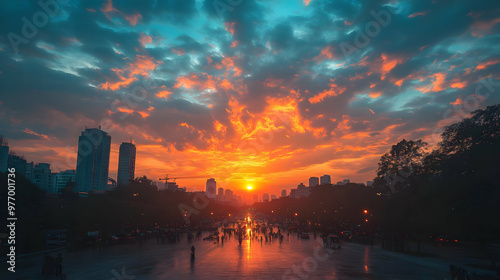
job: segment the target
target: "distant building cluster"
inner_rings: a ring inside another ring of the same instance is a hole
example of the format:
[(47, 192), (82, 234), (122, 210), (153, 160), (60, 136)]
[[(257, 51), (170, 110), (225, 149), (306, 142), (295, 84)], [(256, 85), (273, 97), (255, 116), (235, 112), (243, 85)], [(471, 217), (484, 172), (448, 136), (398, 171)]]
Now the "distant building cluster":
[(134, 144), (125, 142), (121, 144), (119, 154), (119, 162), (117, 176), (117, 181), (108, 177), (111, 145), (111, 136), (99, 128), (94, 128), (86, 129), (79, 135), (77, 162), (76, 169), (68, 170), (57, 172), (52, 172), (50, 163), (40, 163), (28, 162), (23, 156), (17, 155), (9, 149), (7, 141), (2, 137), (0, 137), (0, 172), (6, 172), (8, 168), (15, 168), (16, 172), (23, 176), (49, 194), (61, 193), (67, 187), (69, 183), (75, 183), (73, 191), (83, 193), (105, 191), (118, 185), (127, 185), (129, 181), (134, 179), (135, 173), (136, 149)]
[(210, 199), (216, 200), (217, 201), (221, 203), (236, 205), (241, 205), (243, 204), (243, 200), (241, 196), (237, 195), (235, 195), (233, 191), (231, 189), (217, 188), (217, 183), (215, 179), (213, 178), (209, 178), (206, 183), (205, 192), (204, 192), (206, 196)]

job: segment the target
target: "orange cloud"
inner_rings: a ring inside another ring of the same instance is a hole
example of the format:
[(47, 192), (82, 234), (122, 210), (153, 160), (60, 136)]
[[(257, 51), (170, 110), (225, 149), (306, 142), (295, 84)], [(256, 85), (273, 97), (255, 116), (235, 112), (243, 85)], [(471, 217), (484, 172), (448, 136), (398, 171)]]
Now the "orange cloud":
[(201, 73), (201, 76), (195, 73), (192, 73), (187, 75), (177, 77), (176, 83), (173, 88), (178, 88), (183, 87), (188, 89), (208, 90), (206, 89), (216, 90), (217, 88), (218, 77), (215, 77), (206, 73)]
[(267, 78), (264, 82), (264, 84), (268, 87), (269, 87), (273, 88), (281, 86), (281, 84), (284, 82), (282, 81), (284, 80), (280, 79)]
[(108, 1), (104, 3), (102, 8), (100, 9), (104, 14), (111, 22), (112, 18), (112, 13), (117, 13), (122, 16), (128, 21), (130, 25), (135, 26), (138, 22), (138, 21), (142, 19), (142, 15), (140, 13), (129, 15), (124, 14), (120, 11), (113, 7), (113, 4), (111, 0), (106, 0)]
[(222, 132), (223, 136), (226, 133), (227, 127), (225, 126), (217, 120), (215, 120), (213, 124), (214, 124), (214, 127), (217, 132)]
[(500, 63), (500, 59), (496, 58), (498, 59), (494, 59), (487, 61), (481, 62), (476, 66), (474, 71), (477, 70), (481, 70), (485, 69), (490, 66), (492, 65), (496, 65), (496, 64)]
[(494, 26), (500, 22), (500, 18), (495, 18), (495, 19), (488, 21), (477, 21), (472, 24), (470, 28), (472, 36), (481, 38), (482, 37), (488, 34)]
[(155, 96), (159, 98), (168, 98), (168, 96), (172, 94), (172, 92), (167, 90), (162, 90), (158, 92)]
[[(446, 89), (445, 84), (446, 74), (444, 73), (436, 73), (428, 77), (432, 79), (434, 79), (433, 80), (430, 85), (424, 86), (416, 86), (415, 89), (416, 89), (422, 93), (426, 93), (431, 91), (434, 92), (438, 92)], [(455, 83), (455, 86), (461, 86), (461, 83)]]
[(450, 102), (451, 105), (459, 105), (463, 104), (463, 100), (459, 98), (457, 98), (454, 102)]
[(337, 96), (341, 94), (345, 91), (345, 88), (338, 87), (334, 82), (336, 80), (333, 79), (329, 80), (333, 83), (329, 84), (330, 88), (321, 92), (317, 95), (308, 99), (308, 101), (312, 104), (318, 103), (323, 101), (326, 98), (330, 96)]
[(119, 77), (119, 81), (113, 82), (108, 81), (99, 85), (100, 88), (107, 90), (109, 89), (114, 91), (119, 89), (122, 87), (126, 87), (138, 79), (136, 76), (140, 76), (149, 77), (149, 73), (155, 69), (157, 65), (162, 63), (149, 56), (143, 55), (137, 55), (134, 60), (122, 69), (114, 68), (111, 70)]
[(124, 113), (131, 114), (133, 114), (135, 111), (132, 109), (131, 108), (117, 107), (117, 109), (116, 107), (117, 111)]
[(242, 70), (235, 66), (234, 57), (226, 57), (222, 60), (222, 64), (226, 67), (226, 70), (227, 72), (232, 70), (234, 72), (233, 76), (239, 76), (242, 74)]
[(176, 53), (177, 55), (181, 56), (185, 54), (185, 50), (181, 48), (177, 49), (173, 48), (175, 49), (172, 49), (172, 52)]
[(150, 114), (146, 112), (142, 111), (138, 111), (138, 112), (141, 116), (143, 118), (148, 118), (146, 117), (150, 116)]
[(124, 15), (125, 19), (133, 26), (135, 26), (138, 22), (138, 21), (142, 19), (142, 15), (139, 13), (131, 15), (130, 16), (126, 15)]
[(462, 82), (456, 81), (458, 82), (454, 82), (451, 84), (450, 85), (451, 88), (457, 88), (461, 89), (467, 86), (467, 83), (466, 82)]
[(152, 38), (149, 36), (143, 33), (141, 33), (140, 36), (139, 41), (144, 48), (146, 44), (149, 44), (153, 42)]
[(220, 84), (221, 87), (226, 90), (233, 89), (234, 91), (234, 86), (229, 81), (225, 79), (224, 78)]
[(304, 5), (307, 6), (309, 5), (312, 0), (303, 0)]
[(385, 79), (385, 75), (389, 73), (393, 68), (399, 64), (402, 64), (405, 60), (405, 59), (394, 57), (389, 57), (388, 55), (384, 54), (381, 55), (382, 59), (382, 65), (381, 72), (382, 74), (381, 79), (383, 80)]
[(408, 18), (411, 18), (419, 16), (425, 16), (427, 13), (427, 11), (423, 12), (420, 12), (414, 13), (408, 16)]
[(44, 134), (40, 134), (33, 131), (30, 129), (26, 128), (22, 131), (28, 134), (35, 135), (43, 138), (44, 139), (49, 139), (49, 137), (48, 136)]
[(225, 25), (225, 29), (226, 31), (231, 33), (232, 36), (234, 36), (235, 28), (235, 24), (237, 23), (233, 22), (226, 22)]
[(319, 63), (323, 61), (328, 59), (332, 59), (333, 55), (333, 48), (330, 46), (326, 46), (326, 47), (322, 49), (319, 55), (313, 58), (313, 60), (315, 60)]
[(381, 96), (382, 93), (380, 92), (370, 92), (369, 95), (370, 98), (374, 99), (380, 96)]
[(230, 75), (231, 71), (233, 73), (232, 75), (233, 77), (237, 77), (241, 75), (242, 74), (242, 70), (236, 65), (235, 61), (238, 57), (224, 57), (220, 63), (214, 63), (213, 60), (213, 56), (209, 56), (205, 59), (207, 59), (207, 64), (211, 66), (210, 67), (221, 70), (225, 70), (224, 74), (226, 77)]

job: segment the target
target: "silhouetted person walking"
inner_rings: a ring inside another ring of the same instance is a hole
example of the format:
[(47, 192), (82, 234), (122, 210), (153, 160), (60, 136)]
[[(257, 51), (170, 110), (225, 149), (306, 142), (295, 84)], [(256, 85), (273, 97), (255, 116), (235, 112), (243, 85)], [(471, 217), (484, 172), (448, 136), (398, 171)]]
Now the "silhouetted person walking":
[(194, 244), (191, 248), (191, 261), (194, 261), (195, 257), (195, 249)]

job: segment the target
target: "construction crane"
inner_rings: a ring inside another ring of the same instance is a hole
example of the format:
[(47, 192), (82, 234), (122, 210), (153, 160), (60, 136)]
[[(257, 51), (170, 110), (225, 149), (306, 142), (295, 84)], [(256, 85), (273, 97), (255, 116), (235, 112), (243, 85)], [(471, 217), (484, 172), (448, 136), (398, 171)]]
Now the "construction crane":
[(166, 178), (159, 178), (160, 181), (164, 180), (166, 184), (167, 182), (168, 184), (169, 180), (173, 180), (174, 184), (176, 179), (188, 179), (201, 178), (205, 178), (208, 176), (188, 176), (178, 177), (172, 178), (174, 177), (169, 177), (167, 173), (165, 177)]
[(177, 177), (173, 178), (168, 176), (168, 174), (164, 177), (166, 178), (159, 178), (160, 181), (165, 181), (165, 189), (170, 189), (169, 186), (169, 180), (173, 180), (173, 183), (176, 185), (172, 187), (174, 188), (171, 190), (176, 190), (177, 188), (176, 184), (175, 184), (175, 180), (178, 179), (183, 179), (200, 178), (204, 178), (207, 176), (189, 176)]

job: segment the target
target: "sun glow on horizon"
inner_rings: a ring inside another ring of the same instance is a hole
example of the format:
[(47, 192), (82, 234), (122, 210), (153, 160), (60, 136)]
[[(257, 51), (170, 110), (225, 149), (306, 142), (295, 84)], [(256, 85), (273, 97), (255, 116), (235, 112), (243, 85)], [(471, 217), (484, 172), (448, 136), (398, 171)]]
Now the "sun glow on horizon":
[(247, 188), (247, 190), (251, 190), (254, 188), (250, 185), (248, 185)]

